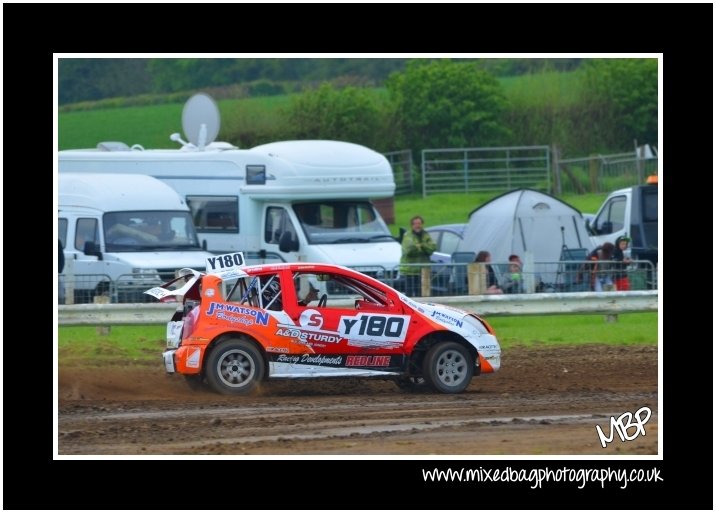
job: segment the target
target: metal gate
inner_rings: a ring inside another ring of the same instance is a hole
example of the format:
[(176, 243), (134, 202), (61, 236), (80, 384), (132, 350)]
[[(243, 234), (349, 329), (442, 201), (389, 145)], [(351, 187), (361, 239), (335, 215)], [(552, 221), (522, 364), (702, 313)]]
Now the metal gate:
[(498, 191), (527, 187), (548, 192), (551, 184), (550, 161), (550, 146), (516, 146), (511, 147), (462, 148), (454, 149), (431, 149), (422, 151), (422, 169), (423, 197), (436, 193)]

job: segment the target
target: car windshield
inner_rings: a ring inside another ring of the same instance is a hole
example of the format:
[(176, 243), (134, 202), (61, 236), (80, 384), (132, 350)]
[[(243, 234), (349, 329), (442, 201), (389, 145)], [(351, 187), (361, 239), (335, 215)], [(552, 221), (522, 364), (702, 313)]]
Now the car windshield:
[(111, 252), (164, 251), (174, 251), (201, 250), (189, 211), (123, 211), (106, 213), (103, 218), (104, 239), (106, 244), (106, 251)]
[(366, 201), (321, 201), (315, 202), (294, 204), (293, 209), (310, 244), (364, 243), (389, 240), (393, 240), (388, 227), (370, 202)]

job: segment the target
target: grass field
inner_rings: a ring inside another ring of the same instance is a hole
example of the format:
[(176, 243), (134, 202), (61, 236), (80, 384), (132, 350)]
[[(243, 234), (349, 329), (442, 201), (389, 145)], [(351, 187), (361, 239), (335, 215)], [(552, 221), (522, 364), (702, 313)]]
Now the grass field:
[[(462, 194), (450, 193), (431, 195), (425, 198), (418, 194), (395, 197), (395, 211), (396, 223), (389, 225), (392, 234), (397, 235), (400, 227), (408, 229), (410, 225), (409, 220), (414, 215), (420, 215), (424, 218), (426, 227), (443, 224), (454, 223), (466, 223), (471, 212), (475, 209), (499, 194), (493, 193), (474, 193)], [(604, 193), (596, 193), (580, 195), (563, 195), (560, 199), (571, 205), (581, 212), (595, 213), (608, 194)]]
[[(652, 313), (626, 314), (619, 315), (617, 323), (606, 323), (602, 315), (527, 316), (513, 317), (495, 317), (488, 319), (495, 330), (504, 350), (519, 345), (545, 345), (594, 343), (617, 344), (657, 344), (657, 312)], [(96, 327), (60, 327), (58, 335), (59, 364), (67, 366), (84, 366), (161, 364), (161, 354), (165, 346), (165, 325), (153, 326), (120, 326), (112, 327), (109, 335), (98, 335)]]
[(522, 107), (534, 107), (549, 105), (553, 107), (568, 106), (576, 104), (581, 100), (582, 80), (580, 72), (558, 72), (554, 71), (500, 78), (499, 80), (511, 104)]
[[(179, 94), (174, 93), (170, 98), (156, 95), (153, 101), (162, 103), (153, 105), (118, 107), (112, 105), (131, 104), (134, 98), (109, 99), (64, 106), (58, 116), (58, 144), (60, 150), (79, 148), (94, 148), (100, 141), (121, 141), (130, 145), (139, 144), (147, 148), (178, 148), (177, 144), (169, 140), (169, 134), (176, 132), (183, 133), (181, 122), (183, 101), (167, 103)], [(286, 122), (284, 112), (291, 102), (293, 95), (283, 95), (221, 100), (217, 101), (221, 117), (221, 129), (217, 139), (239, 144), (238, 140), (231, 140), (224, 134), (236, 134), (239, 138), (246, 134), (270, 134), (279, 133)], [(516, 108), (527, 108), (548, 105), (554, 108), (571, 105), (579, 101), (581, 88), (579, 74), (575, 72), (547, 72), (535, 74), (498, 78), (510, 103)], [(388, 94), (384, 86), (367, 90), (381, 100), (385, 100)], [(193, 92), (186, 92), (187, 100)]]
[[(182, 123), (183, 103), (173, 103), (138, 107), (106, 108), (82, 111), (63, 112), (58, 115), (58, 150), (85, 148), (95, 148), (100, 141), (122, 141), (129, 145), (139, 144), (147, 149), (154, 148), (178, 149), (179, 145), (169, 139), (170, 134), (177, 132), (183, 134)], [(258, 127), (269, 126), (277, 122), (282, 109), (289, 104), (291, 97), (285, 95), (233, 100), (221, 100), (217, 102), (222, 119), (222, 128), (216, 140), (227, 140), (221, 136), (223, 131), (238, 132), (237, 127), (246, 126)]]

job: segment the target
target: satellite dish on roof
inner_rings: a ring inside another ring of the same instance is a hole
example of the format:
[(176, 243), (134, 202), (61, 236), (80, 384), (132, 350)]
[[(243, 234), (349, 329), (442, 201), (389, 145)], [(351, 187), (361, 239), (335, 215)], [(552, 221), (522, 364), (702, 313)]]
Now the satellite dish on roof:
[(210, 96), (204, 93), (197, 93), (190, 98), (184, 105), (182, 116), (182, 124), (184, 133), (188, 140), (199, 149), (204, 149), (205, 146), (213, 142), (218, 134), (220, 123), (220, 116), (217, 104)]

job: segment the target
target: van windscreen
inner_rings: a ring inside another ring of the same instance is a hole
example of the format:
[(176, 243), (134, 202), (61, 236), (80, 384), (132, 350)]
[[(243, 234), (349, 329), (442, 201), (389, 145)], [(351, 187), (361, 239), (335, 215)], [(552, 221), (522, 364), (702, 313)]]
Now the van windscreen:
[(201, 250), (190, 214), (186, 211), (123, 211), (105, 213), (103, 217), (103, 224), (105, 244), (107, 252), (172, 251)]
[(324, 244), (373, 242), (384, 240), (393, 239), (387, 226), (372, 204), (367, 201), (320, 201), (316, 202), (298, 203), (293, 205), (293, 209), (310, 244)]

